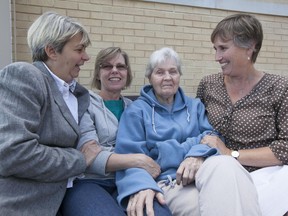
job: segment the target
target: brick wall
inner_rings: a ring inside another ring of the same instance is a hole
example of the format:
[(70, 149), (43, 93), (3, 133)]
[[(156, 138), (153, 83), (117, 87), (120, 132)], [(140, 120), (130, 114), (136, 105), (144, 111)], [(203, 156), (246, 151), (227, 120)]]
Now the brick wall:
[[(131, 88), (124, 90), (124, 94), (139, 94), (139, 90), (147, 81), (144, 77), (145, 66), (151, 53), (156, 49), (166, 46), (172, 47), (180, 54), (183, 64), (183, 75), (181, 79), (181, 85), (189, 96), (195, 96), (197, 86), (201, 78), (205, 75), (218, 72), (220, 68), (218, 64), (214, 62), (214, 52), (210, 39), (210, 34), (217, 23), (226, 16), (235, 12), (221, 10), (155, 3), (136, 0), (41, 0), (13, 0), (11, 6), (12, 10), (13, 38), (13, 61), (26, 61), (31, 62), (31, 56), (26, 41), (26, 33), (33, 20), (46, 11), (52, 10), (78, 19), (87, 29), (92, 40), (92, 46), (88, 47), (87, 51), (91, 58), (89, 62), (85, 64), (80, 73), (79, 82), (89, 89), (96, 55), (100, 49), (110, 46), (121, 46), (129, 55), (134, 77)], [(286, 75), (288, 64), (288, 17), (255, 14), (263, 24), (264, 36), (263, 46), (257, 61), (256, 68), (272, 73)]]

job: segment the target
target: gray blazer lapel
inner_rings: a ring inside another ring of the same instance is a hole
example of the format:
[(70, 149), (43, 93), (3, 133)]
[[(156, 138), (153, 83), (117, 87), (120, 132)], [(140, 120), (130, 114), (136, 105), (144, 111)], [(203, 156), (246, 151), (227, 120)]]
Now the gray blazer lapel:
[(88, 90), (82, 86), (78, 83), (76, 83), (76, 85), (75, 89), (73, 93), (76, 97), (78, 101), (78, 122), (80, 122), (80, 120), (88, 108), (90, 102), (90, 98)]
[[(37, 67), (47, 78), (48, 82), (49, 82), (52, 94), (54, 98), (55, 103), (58, 105), (59, 109), (64, 117), (74, 130), (79, 134), (80, 134), (79, 126), (73, 117), (68, 107), (65, 102), (61, 93), (60, 92), (54, 79), (46, 68), (43, 64), (42, 62), (34, 62), (33, 65)], [(78, 103), (79, 105), (79, 100)]]

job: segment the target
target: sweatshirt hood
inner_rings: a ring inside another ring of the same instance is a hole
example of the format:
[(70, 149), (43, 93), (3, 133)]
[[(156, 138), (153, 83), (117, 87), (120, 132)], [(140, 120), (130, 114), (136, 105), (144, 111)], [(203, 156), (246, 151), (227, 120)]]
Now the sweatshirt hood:
[[(160, 104), (155, 95), (152, 85), (146, 85), (141, 89), (139, 99), (144, 101), (149, 104), (152, 108), (152, 114), (151, 112), (152, 118), (152, 124), (154, 132), (157, 134), (156, 128), (155, 125), (155, 109), (158, 112), (165, 113), (163, 112), (169, 113), (169, 111), (164, 105)], [(171, 114), (172, 114), (183, 109), (186, 109), (187, 117), (187, 121), (190, 122), (190, 114), (188, 108), (187, 101), (188, 101), (181, 87), (179, 87), (174, 97), (174, 101), (172, 107)]]

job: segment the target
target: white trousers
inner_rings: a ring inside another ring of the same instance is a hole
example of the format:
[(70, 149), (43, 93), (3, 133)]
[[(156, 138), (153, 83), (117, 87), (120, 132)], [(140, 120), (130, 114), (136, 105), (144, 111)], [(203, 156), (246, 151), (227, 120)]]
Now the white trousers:
[(165, 185), (165, 181), (161, 181), (157, 184), (163, 189), (166, 202), (171, 210), (174, 216), (262, 216), (258, 202), (258, 195), (252, 179), (250, 175), (240, 164), (237, 160), (229, 156), (214, 156), (205, 160), (204, 162), (198, 171), (195, 178), (195, 183), (184, 187), (180, 185)]
[(276, 166), (264, 168), (255, 171), (250, 173), (251, 175), (257, 190), (259, 199), (259, 202), (262, 213), (263, 216), (283, 216), (288, 210), (288, 165), (282, 166)]

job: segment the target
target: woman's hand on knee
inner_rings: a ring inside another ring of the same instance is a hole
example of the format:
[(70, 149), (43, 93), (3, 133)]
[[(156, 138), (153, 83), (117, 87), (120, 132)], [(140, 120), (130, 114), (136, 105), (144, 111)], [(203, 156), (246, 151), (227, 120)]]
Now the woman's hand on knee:
[(179, 186), (182, 182), (183, 187), (184, 186), (191, 184), (195, 179), (195, 176), (198, 170), (203, 163), (204, 162), (204, 158), (200, 157), (188, 157), (182, 162), (177, 170), (176, 175), (176, 182)]
[(127, 212), (128, 216), (143, 216), (144, 214), (145, 208), (146, 210), (146, 215), (149, 216), (154, 216), (154, 212), (153, 203), (154, 198), (156, 197), (158, 201), (162, 204), (165, 204), (164, 198), (162, 194), (160, 192), (156, 192), (150, 189), (146, 189), (138, 192), (130, 196), (127, 208)]

